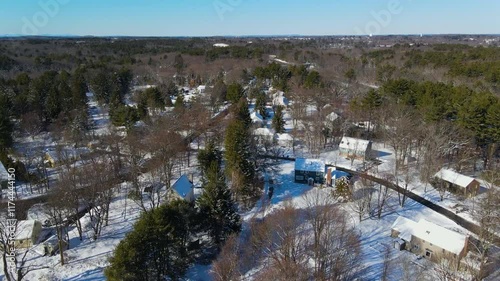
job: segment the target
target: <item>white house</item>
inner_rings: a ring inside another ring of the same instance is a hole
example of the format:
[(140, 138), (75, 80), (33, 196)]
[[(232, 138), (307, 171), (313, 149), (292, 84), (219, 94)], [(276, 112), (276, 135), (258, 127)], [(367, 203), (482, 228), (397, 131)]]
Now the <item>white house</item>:
[(290, 134), (286, 133), (282, 133), (280, 134), (276, 134), (276, 138), (278, 145), (282, 146), (283, 147), (293, 147), (294, 141), (293, 137)]
[(402, 245), (399, 241), (396, 246), (401, 249), (405, 249), (417, 255), (421, 255), (430, 260), (438, 262), (443, 258), (452, 259), (457, 262), (458, 267), (460, 260), (466, 255), (468, 250), (468, 236), (445, 228), (421, 218), (418, 222), (402, 217), (398, 217), (391, 227), (391, 237), (402, 239)]
[(194, 186), (192, 182), (190, 181), (186, 175), (182, 175), (172, 186), (172, 189), (174, 192), (179, 198), (189, 202), (193, 202), (195, 200), (194, 191)]
[(273, 96), (273, 103), (272, 101), (273, 106), (282, 106), (286, 107), (289, 105), (289, 101), (288, 100), (285, 96), (285, 93), (281, 91), (277, 91)]
[(205, 85), (201, 85), (197, 87), (197, 90), (198, 94), (204, 94), (206, 90), (206, 86)]
[(259, 143), (268, 142), (273, 142), (274, 136), (274, 131), (268, 128), (258, 128), (253, 131), (253, 134), (255, 138)]
[(362, 160), (367, 160), (371, 158), (371, 150), (372, 144), (370, 141), (366, 140), (348, 137), (344, 136), (341, 141), (339, 145), (340, 154), (342, 157), (359, 159)]
[(450, 186), (448, 187), (456, 187), (461, 190), (467, 195), (474, 195), (478, 192), (480, 187), (480, 183), (475, 179), (471, 177), (463, 175), (455, 171), (450, 169), (443, 168), (435, 174), (435, 177), (441, 180), (447, 182)]
[(23, 248), (29, 248), (36, 244), (41, 231), (42, 227), (40, 222), (35, 220), (24, 220), (17, 222), (16, 233), (14, 240), (16, 247)]
[(264, 119), (260, 113), (253, 111), (250, 115), (252, 122), (252, 123), (257, 125), (260, 126), (263, 124), (264, 120)]
[(217, 43), (213, 44), (213, 47), (221, 48), (225, 48), (229, 47), (229, 45), (224, 43)]

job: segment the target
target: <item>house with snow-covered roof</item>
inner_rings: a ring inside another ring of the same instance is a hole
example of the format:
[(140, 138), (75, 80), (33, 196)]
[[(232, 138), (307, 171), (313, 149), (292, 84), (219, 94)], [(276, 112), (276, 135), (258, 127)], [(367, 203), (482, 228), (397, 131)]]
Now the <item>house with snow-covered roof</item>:
[(295, 182), (300, 183), (304, 183), (310, 185), (319, 184), (323, 184), (325, 179), (326, 166), (324, 161), (317, 159), (313, 159), (297, 158), (295, 161)]
[(252, 121), (252, 123), (258, 126), (262, 126), (264, 119), (260, 113), (253, 111), (250, 115), (250, 117)]
[(442, 258), (455, 260), (458, 266), (461, 259), (467, 254), (468, 248), (468, 236), (448, 229), (423, 219), (421, 219), (417, 222), (400, 216), (396, 219), (391, 228), (391, 236), (401, 240), (395, 241), (395, 247), (401, 249), (405, 249), (417, 255), (422, 256), (434, 262), (439, 262)]
[(343, 171), (338, 170), (334, 167), (328, 167), (326, 172), (325, 177), (326, 182), (325, 182), (327, 186), (336, 186), (336, 182), (341, 179), (344, 178), (348, 179), (352, 176), (348, 173)]
[(177, 197), (188, 202), (193, 202), (195, 198), (194, 193), (194, 186), (192, 182), (188, 179), (187, 175), (182, 175), (172, 186), (172, 190)]
[(258, 143), (262, 144), (268, 142), (273, 142), (274, 138), (274, 132), (272, 129), (266, 128), (258, 128), (253, 131), (253, 134)]
[(294, 138), (288, 133), (278, 133), (275, 138), (276, 138), (278, 145), (288, 148), (292, 148), (294, 144)]
[(448, 184), (448, 189), (456, 189), (462, 192), (466, 195), (472, 196), (477, 194), (480, 188), (480, 183), (475, 179), (471, 177), (463, 175), (455, 171), (450, 169), (443, 168), (435, 174), (435, 178), (444, 182)]
[(198, 86), (196, 90), (198, 93), (199, 94), (204, 94), (206, 90), (206, 85), (202, 85)]
[(347, 137), (344, 136), (339, 145), (340, 156), (344, 157), (352, 159), (352, 158), (360, 160), (368, 160), (371, 158), (372, 142), (368, 140), (359, 139), (355, 138)]
[(17, 221), (15, 236), (13, 240), (16, 248), (29, 248), (36, 244), (42, 229), (42, 226), (40, 222), (36, 220), (25, 220), (21, 221)]
[(285, 97), (285, 93), (283, 91), (279, 91), (274, 94), (273, 93), (273, 98), (272, 102), (273, 106), (280, 106), (287, 107), (289, 104), (289, 100)]

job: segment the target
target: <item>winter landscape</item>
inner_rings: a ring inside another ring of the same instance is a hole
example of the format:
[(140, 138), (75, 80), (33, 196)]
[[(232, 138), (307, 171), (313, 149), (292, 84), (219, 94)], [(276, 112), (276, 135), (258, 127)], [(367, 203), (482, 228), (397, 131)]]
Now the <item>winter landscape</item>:
[[(487, 29), (499, 22), (475, 24), (473, 30), (428, 28), (429, 35), (390, 35), (386, 34), (413, 34), (418, 22), (411, 20), (411, 9), (432, 8), (425, 3), (375, 3), (362, 0), (353, 2), (369, 6), (364, 28), (325, 30), (325, 35), (282, 35), (312, 28), (303, 8), (317, 13), (333, 4), (320, 0), (316, 8), (301, 0), (283, 9), (304, 16), (284, 30), (277, 19), (264, 19), (265, 25), (248, 15), (264, 9), (263, 4), (225, 0), (196, 4), (146, 3), (93, 3), (103, 11), (122, 11), (120, 17), (110, 12), (105, 31), (80, 16), (91, 4), (54, 0), (23, 7), (35, 13), (14, 26), (23, 5), (1, 3), (0, 10), (12, 11), (0, 36), (0, 185), (0, 280), (133, 281), (166, 280), (217, 281), (242, 280), (500, 280), (500, 37)], [(168, 26), (158, 31), (149, 18), (137, 15), (166, 7), (179, 14), (161, 22)], [(335, 14), (348, 22), (364, 13), (351, 5), (337, 3)], [(227, 37), (202, 28), (204, 22), (227, 32)], [(136, 24), (125, 32), (123, 14)], [(478, 11), (500, 9), (493, 3), (491, 7), (468, 7)], [(194, 25), (182, 15), (192, 11)], [(452, 7), (451, 12), (459, 15), (464, 7)], [(285, 2), (279, 0), (269, 2), (270, 8)], [(177, 31), (168, 24), (182, 23)]]

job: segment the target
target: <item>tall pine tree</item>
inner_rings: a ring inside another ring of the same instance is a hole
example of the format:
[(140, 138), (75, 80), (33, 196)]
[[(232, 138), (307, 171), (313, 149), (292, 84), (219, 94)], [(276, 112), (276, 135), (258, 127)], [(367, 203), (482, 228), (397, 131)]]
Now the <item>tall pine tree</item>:
[(232, 199), (231, 193), (226, 184), (226, 180), (223, 172), (216, 161), (212, 161), (210, 168), (206, 172), (206, 181), (204, 185), (204, 192), (198, 199), (197, 204), (200, 214), (204, 219), (204, 224), (214, 244), (220, 245), (233, 233), (241, 231), (241, 221), (235, 203)]
[(283, 106), (278, 106), (275, 108), (275, 112), (272, 121), (272, 126), (276, 133), (284, 133), (285, 131), (285, 124), (283, 110)]
[(226, 130), (225, 145), (225, 159), (226, 175), (230, 178), (233, 191), (239, 199), (243, 199), (245, 197), (250, 197), (255, 195), (255, 191), (253, 187), (253, 182), (255, 175), (255, 167), (253, 162), (251, 161), (252, 157), (250, 142), (251, 137), (249, 131), (249, 129), (243, 121), (235, 118), (229, 124)]
[(189, 224), (185, 220), (185, 213), (189, 206), (184, 206), (188, 203), (175, 201), (168, 205), (164, 205), (149, 212), (143, 213), (141, 217), (134, 226), (134, 229), (126, 235), (125, 239), (120, 242), (115, 251), (114, 255), (110, 260), (110, 265), (105, 271), (105, 275), (109, 281), (164, 280), (180, 280), (184, 275), (190, 263), (187, 251), (187, 246), (189, 231)]

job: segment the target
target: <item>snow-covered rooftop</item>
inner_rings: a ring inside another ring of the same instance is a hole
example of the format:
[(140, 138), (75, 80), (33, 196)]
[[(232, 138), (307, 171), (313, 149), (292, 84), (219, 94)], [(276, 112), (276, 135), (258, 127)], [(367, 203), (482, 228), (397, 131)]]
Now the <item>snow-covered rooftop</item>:
[(410, 241), (412, 235), (417, 228), (418, 226), (417, 222), (414, 221), (401, 216), (399, 216), (395, 221), (393, 224), (391, 228), (399, 232), (399, 233), (398, 237), (406, 241)]
[(414, 236), (448, 251), (457, 255), (461, 253), (467, 240), (467, 236), (450, 230), (435, 224), (424, 219), (420, 219), (418, 223), (412, 220), (399, 216), (393, 224), (391, 228), (401, 233), (398, 237), (406, 241), (410, 241), (412, 236)]
[(325, 162), (321, 160), (317, 159), (313, 159), (297, 158), (295, 161), (295, 170), (313, 172), (325, 172)]
[(475, 179), (471, 177), (460, 174), (453, 170), (442, 168), (439, 172), (435, 174), (435, 177), (439, 178), (443, 180), (451, 183), (458, 186), (465, 188), (471, 184)]
[(22, 240), (31, 239), (32, 237), (36, 221), (34, 220), (25, 220), (23, 221), (18, 221), (17, 226), (17, 230), (15, 238), (15, 240)]
[(274, 136), (274, 132), (270, 129), (268, 128), (258, 128), (254, 130), (254, 135), (259, 136)]
[(339, 146), (340, 148), (363, 152), (367, 150), (369, 145), (370, 141), (366, 140), (348, 137), (343, 137)]
[(1, 161), (0, 163), (0, 181), (6, 180), (8, 179), (8, 175), (7, 171)]
[(177, 194), (183, 198), (184, 198), (190, 193), (193, 188), (193, 184), (191, 183), (186, 175), (182, 175), (173, 185), (172, 188)]
[(281, 134), (277, 134), (277, 140), (280, 141), (293, 141), (293, 137), (290, 134), (286, 133), (279, 133)]
[(462, 251), (465, 245), (467, 238), (465, 235), (449, 230), (443, 227), (439, 226), (424, 219), (422, 219), (418, 222), (418, 226), (415, 231), (413, 235), (452, 253), (459, 255)]
[(262, 123), (264, 120), (262, 116), (257, 112), (252, 112), (250, 115), (251, 118), (253, 123)]
[(57, 150), (58, 149), (48, 149), (46, 150), (46, 154), (50, 156), (56, 163), (60, 160), (69, 160), (73, 159), (74, 160), (85, 154), (89, 153), (89, 149), (85, 147), (76, 148), (68, 147), (64, 147)]
[(278, 106), (288, 106), (289, 104), (289, 100), (285, 97), (285, 93), (281, 91), (277, 91), (273, 96), (273, 105)]
[(338, 113), (332, 112), (326, 116), (326, 120), (332, 122), (338, 119), (339, 117), (339, 115), (337, 114)]
[[(347, 177), (351, 175), (349, 173), (338, 170), (336, 168), (332, 168), (331, 171), (331, 175), (333, 179), (339, 179), (343, 177)], [(325, 177), (329, 176), (326, 173)]]

